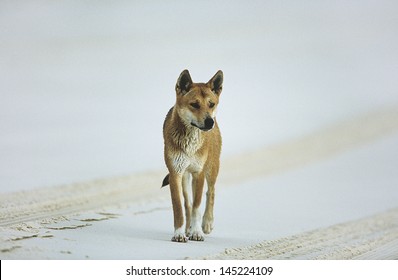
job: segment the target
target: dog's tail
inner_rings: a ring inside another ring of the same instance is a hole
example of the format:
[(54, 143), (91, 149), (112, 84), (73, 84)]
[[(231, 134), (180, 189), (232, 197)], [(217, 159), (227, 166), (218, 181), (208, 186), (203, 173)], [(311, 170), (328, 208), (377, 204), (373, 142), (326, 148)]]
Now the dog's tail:
[(164, 187), (168, 185), (169, 185), (169, 175), (168, 173), (164, 179), (163, 178), (162, 186), (160, 187)]

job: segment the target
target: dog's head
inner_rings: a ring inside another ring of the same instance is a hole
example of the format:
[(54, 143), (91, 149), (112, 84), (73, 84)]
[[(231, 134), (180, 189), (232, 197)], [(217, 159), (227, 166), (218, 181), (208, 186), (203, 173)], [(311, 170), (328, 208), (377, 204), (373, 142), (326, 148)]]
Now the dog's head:
[(176, 88), (176, 92), (177, 98), (176, 107), (178, 114), (185, 124), (193, 126), (204, 131), (208, 131), (214, 128), (216, 111), (222, 89), (223, 79), (223, 73), (220, 69), (207, 83), (193, 83), (188, 70), (184, 70), (180, 75), (177, 81)]

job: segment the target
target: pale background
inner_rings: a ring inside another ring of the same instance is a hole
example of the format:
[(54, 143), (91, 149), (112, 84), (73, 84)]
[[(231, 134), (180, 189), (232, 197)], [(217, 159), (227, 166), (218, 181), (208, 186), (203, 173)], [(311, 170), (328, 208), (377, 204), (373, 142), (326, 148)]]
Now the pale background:
[(225, 81), (218, 118), (224, 137), (224, 156), (289, 139), (309, 132), (324, 125), (371, 109), (398, 101), (398, 28), (398, 5), (396, 1), (202, 1), (195, 3), (187, 1), (0, 1), (0, 191), (6, 192), (126, 174), (137, 171), (164, 168), (162, 155), (163, 145), (161, 130), (164, 117), (174, 102), (174, 86), (179, 73), (185, 68), (189, 69), (194, 81), (206, 82), (219, 68), (224, 71)]

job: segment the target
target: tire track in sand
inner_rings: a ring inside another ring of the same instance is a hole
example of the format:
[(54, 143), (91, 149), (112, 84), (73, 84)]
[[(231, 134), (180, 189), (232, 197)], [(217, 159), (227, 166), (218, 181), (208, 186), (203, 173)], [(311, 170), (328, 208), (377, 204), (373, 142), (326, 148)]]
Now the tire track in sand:
[(275, 259), (279, 260), (288, 259), (308, 259), (313, 260), (332, 259), (336, 260), (349, 259), (398, 259), (398, 208), (366, 218), (321, 229), (311, 231), (271, 241), (265, 241), (248, 247), (227, 249), (221, 253), (204, 257), (203, 259)]

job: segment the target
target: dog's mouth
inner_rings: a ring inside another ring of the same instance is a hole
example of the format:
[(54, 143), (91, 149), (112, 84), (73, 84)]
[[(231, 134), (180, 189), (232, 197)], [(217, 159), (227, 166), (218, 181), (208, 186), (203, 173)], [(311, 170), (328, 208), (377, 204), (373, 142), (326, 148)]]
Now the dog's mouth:
[(208, 131), (212, 129), (213, 127), (214, 126), (208, 127), (200, 127), (194, 123), (192, 122), (191, 121), (191, 125), (203, 131)]

